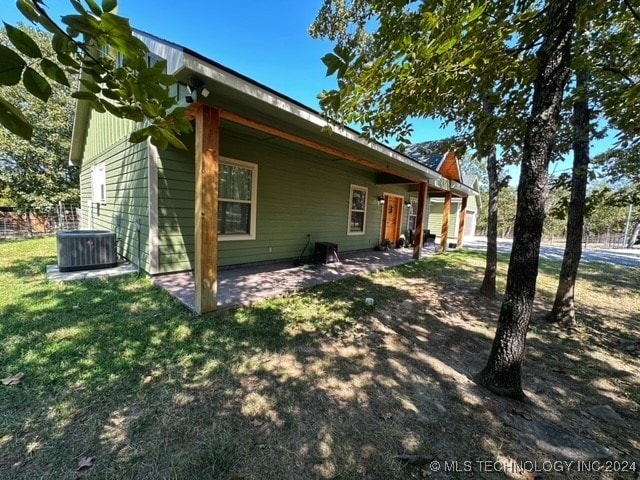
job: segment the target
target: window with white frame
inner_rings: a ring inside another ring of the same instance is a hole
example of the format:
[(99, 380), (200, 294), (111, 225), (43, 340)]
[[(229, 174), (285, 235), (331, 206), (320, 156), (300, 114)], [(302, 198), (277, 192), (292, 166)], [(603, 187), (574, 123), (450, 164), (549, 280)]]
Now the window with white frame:
[(366, 187), (351, 185), (350, 190), (350, 195), (348, 227), (347, 234), (350, 235), (361, 235), (365, 233), (368, 190)]
[(416, 230), (417, 217), (418, 205), (418, 198), (410, 197), (410, 204), (408, 218), (408, 230), (415, 232)]
[(221, 158), (219, 176), (219, 194), (218, 227), (219, 240), (253, 240), (256, 236), (257, 176), (258, 165), (226, 158)]
[(106, 194), (106, 170), (104, 164), (102, 164), (93, 166), (91, 173), (92, 187), (92, 200), (94, 203), (105, 204), (107, 199)]

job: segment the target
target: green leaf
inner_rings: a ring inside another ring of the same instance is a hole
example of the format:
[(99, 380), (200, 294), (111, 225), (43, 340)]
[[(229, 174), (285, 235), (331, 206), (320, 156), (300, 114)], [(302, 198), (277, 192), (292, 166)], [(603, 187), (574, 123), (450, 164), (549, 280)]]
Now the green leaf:
[(58, 53), (57, 56), (58, 61), (63, 65), (69, 67), (77, 69), (79, 69), (81, 65), (74, 59), (70, 56), (64, 53)]
[(79, 91), (77, 92), (73, 92), (71, 96), (79, 100), (85, 100), (94, 101), (97, 99), (96, 95), (90, 92), (83, 91)]
[(32, 23), (39, 23), (40, 15), (27, 0), (17, 0), (16, 4), (18, 8), (25, 18), (29, 19)]
[(91, 36), (98, 37), (100, 33), (99, 24), (95, 18), (88, 15), (69, 15), (61, 17), (61, 21), (68, 26), (67, 30), (70, 32), (77, 33), (75, 32), (85, 33)]
[(467, 17), (466, 22), (470, 23), (474, 21), (481, 16), (484, 12), (486, 8), (487, 4), (482, 4), (484, 5), (480, 5), (474, 9), (470, 13)]
[(134, 143), (140, 143), (148, 138), (149, 134), (147, 128), (145, 128), (132, 132), (129, 137), (129, 142)]
[(96, 99), (95, 101), (91, 103), (93, 109), (98, 112), (101, 113), (105, 113), (106, 109), (105, 108), (100, 100), (101, 99)]
[(113, 115), (120, 118), (123, 116), (118, 107), (114, 105), (109, 102), (102, 100), (102, 104), (106, 109), (108, 111)]
[(52, 88), (48, 81), (36, 71), (30, 67), (26, 67), (23, 76), (23, 83), (28, 92), (45, 102), (48, 100), (52, 93)]
[(101, 90), (100, 86), (96, 84), (97, 83), (93, 81), (85, 78), (82, 78), (80, 81), (83, 86), (90, 92), (96, 94), (100, 94)]
[(119, 101), (121, 100), (121, 96), (116, 92), (108, 88), (106, 88), (102, 90), (102, 95), (107, 98), (115, 101)]
[(145, 90), (144, 85), (142, 85), (135, 83), (136, 84), (132, 84), (133, 95), (137, 101), (144, 102), (148, 100), (149, 96), (146, 89)]
[(4, 22), (7, 35), (12, 44), (22, 53), (32, 58), (42, 58), (42, 53), (36, 42), (27, 33)]
[(86, 15), (87, 13), (83, 6), (82, 5), (78, 0), (70, 0), (73, 6), (78, 13), (82, 15)]
[(5, 85), (10, 86), (18, 84), (22, 77), (22, 72), (26, 65), (22, 57), (10, 48), (0, 44), (0, 85)]
[(41, 69), (46, 76), (60, 84), (69, 87), (70, 85), (67, 77), (65, 73), (57, 64), (46, 58), (44, 58), (40, 63)]
[[(152, 144), (156, 140), (158, 136), (162, 137), (164, 139), (169, 143), (174, 146), (178, 148), (183, 150), (187, 150), (187, 149), (183, 142), (177, 137), (173, 133), (170, 129), (166, 128), (158, 127), (158, 135), (152, 135), (151, 138)], [(166, 145), (164, 148), (166, 149)]]
[(332, 53), (329, 53), (322, 57), (322, 61), (327, 67), (326, 76), (330, 76), (340, 69), (343, 63), (343, 61), (336, 55)]
[(113, 10), (117, 8), (117, 0), (103, 0), (102, 3), (102, 10), (105, 12), (113, 12)]
[(448, 40), (440, 45), (436, 50), (436, 54), (441, 54), (446, 52), (450, 50), (457, 42), (457, 38), (453, 37)]
[(131, 36), (131, 27), (128, 20), (112, 13), (105, 12), (100, 16), (101, 24), (101, 29), (106, 33), (116, 36), (125, 38)]
[(96, 16), (100, 16), (103, 12), (99, 5), (93, 0), (85, 0), (87, 4), (94, 15), (95, 14)]
[(1, 97), (0, 98), (0, 123), (11, 132), (27, 140), (31, 139), (33, 132), (33, 128), (24, 116), (21, 111)]
[(157, 103), (153, 102), (144, 102), (141, 107), (144, 113), (147, 117), (151, 118), (155, 118), (161, 115), (161, 111), (159, 106)]

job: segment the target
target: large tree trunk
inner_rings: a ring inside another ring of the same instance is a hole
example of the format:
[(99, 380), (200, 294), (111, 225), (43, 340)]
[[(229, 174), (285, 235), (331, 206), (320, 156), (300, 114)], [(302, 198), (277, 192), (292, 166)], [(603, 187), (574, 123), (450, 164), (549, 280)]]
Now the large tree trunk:
[(546, 23), (542, 44), (537, 53), (538, 61), (531, 113), (527, 122), (519, 184), (513, 246), (508, 271), (506, 291), (491, 352), (486, 367), (474, 377), (479, 384), (498, 394), (519, 399), (524, 398), (521, 382), (521, 368), (524, 356), (526, 336), (532, 311), (538, 270), (539, 252), (545, 213), (545, 204), (547, 196), (548, 166), (559, 123), (559, 114), (565, 87), (568, 79), (571, 54), (571, 41), (576, 18), (577, 0), (548, 0), (546, 7)]
[(575, 284), (582, 251), (582, 244), (588, 177), (590, 126), (590, 115), (588, 99), (588, 71), (582, 67), (576, 74), (577, 97), (573, 107), (573, 150), (574, 156), (570, 199), (567, 226), (567, 236), (562, 265), (554, 305), (549, 317), (550, 321), (554, 322), (565, 328), (573, 328), (577, 327), (575, 315)]
[(498, 199), (500, 187), (498, 177), (498, 171), (496, 153), (495, 147), (492, 147), (487, 159), (487, 169), (489, 185), (488, 215), (487, 224), (487, 240), (486, 263), (483, 281), (479, 291), (486, 297), (492, 298), (496, 296), (497, 255), (498, 212)]

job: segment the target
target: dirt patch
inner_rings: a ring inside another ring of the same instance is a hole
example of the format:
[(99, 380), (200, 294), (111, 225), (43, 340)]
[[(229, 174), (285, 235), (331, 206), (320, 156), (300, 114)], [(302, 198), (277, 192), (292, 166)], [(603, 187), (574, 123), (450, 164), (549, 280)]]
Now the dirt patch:
[[(261, 392), (278, 398), (274, 409), (286, 405), (295, 412), (295, 426), (273, 420), (273, 411), (261, 412), (261, 443), (268, 446), (251, 457), (250, 465), (235, 467), (241, 478), (263, 478), (255, 471), (267, 471), (274, 461), (270, 448), (284, 449), (290, 456), (286, 461), (297, 467), (281, 478), (300, 478), (312, 472), (316, 478), (356, 478), (377, 479), (400, 478), (634, 478), (640, 459), (637, 431), (640, 427), (637, 399), (640, 366), (637, 359), (624, 350), (609, 350), (595, 342), (587, 326), (569, 335), (541, 322), (534, 322), (530, 335), (524, 381), (528, 402), (522, 403), (500, 398), (475, 385), (471, 378), (485, 363), (491, 344), (500, 303), (479, 297), (468, 283), (459, 281), (441, 288), (429, 280), (415, 278), (396, 284), (397, 300), (373, 309), (367, 317), (335, 338), (319, 338), (316, 346), (307, 345), (286, 356), (272, 356), (256, 362), (253, 374), (272, 385)], [(592, 415), (588, 407), (604, 405), (622, 418), (623, 425)], [(251, 402), (252, 391), (237, 391), (243, 402)], [(374, 280), (384, 284), (384, 275)]]

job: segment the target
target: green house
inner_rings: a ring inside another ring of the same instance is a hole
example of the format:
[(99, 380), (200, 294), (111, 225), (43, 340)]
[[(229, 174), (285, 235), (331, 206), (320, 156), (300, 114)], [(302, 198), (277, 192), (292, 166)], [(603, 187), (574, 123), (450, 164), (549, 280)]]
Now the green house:
[[(216, 309), (218, 268), (296, 258), (309, 240), (308, 256), (316, 242), (334, 243), (341, 252), (372, 249), (386, 240), (396, 243), (402, 235), (423, 231), (428, 196), (463, 200), (475, 193), (472, 188), (386, 146), (363, 139), (354, 130), (330, 127), (319, 113), (189, 49), (141, 32), (136, 33), (149, 47), (150, 57), (167, 59), (168, 71), (180, 80), (173, 93), (189, 107), (194, 132), (182, 139), (188, 150), (159, 150), (150, 143), (130, 144), (126, 138), (139, 125), (91, 109), (85, 101), (77, 101), (70, 160), (81, 167), (82, 228), (114, 231), (118, 239), (118, 253), (152, 276), (184, 271), (194, 271), (196, 308), (200, 313)], [(416, 242), (414, 255), (418, 255), (423, 242)], [(456, 157), (452, 151), (444, 156)]]
[[(451, 190), (467, 193), (451, 198), (449, 207), (447, 206), (446, 191), (435, 191), (430, 194), (427, 206), (427, 218), (425, 222), (425, 228), (436, 237), (444, 249), (450, 241), (461, 247), (465, 238), (474, 237), (481, 199), (479, 195), (479, 183), (477, 177), (465, 176), (454, 153), (443, 154), (438, 151), (443, 141), (435, 142), (424, 142), (410, 145), (406, 150), (406, 154), (419, 163), (438, 172), (451, 181)], [(447, 218), (447, 209), (448, 213), (446, 236), (442, 230), (443, 224)], [(464, 187), (471, 187), (472, 191), (468, 191)]]

